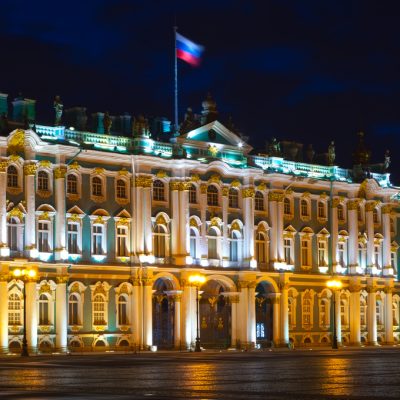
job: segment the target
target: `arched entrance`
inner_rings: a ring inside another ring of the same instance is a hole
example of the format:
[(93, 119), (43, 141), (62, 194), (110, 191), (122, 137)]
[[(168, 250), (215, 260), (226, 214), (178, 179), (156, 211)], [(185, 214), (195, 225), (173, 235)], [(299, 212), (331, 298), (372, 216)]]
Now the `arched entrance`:
[(164, 278), (159, 278), (154, 283), (153, 287), (154, 291), (153, 296), (153, 344), (161, 349), (169, 349), (174, 347), (174, 321), (175, 307), (173, 299), (167, 292), (173, 289), (170, 281)]
[(231, 305), (229, 301), (229, 297), (223, 294), (229, 291), (223, 284), (215, 280), (210, 280), (203, 285), (200, 290), (201, 295), (199, 303), (200, 323), (200, 335), (202, 348), (228, 348), (231, 343)]
[(256, 340), (258, 344), (262, 347), (269, 347), (272, 345), (273, 335), (273, 301), (274, 299), (272, 295), (273, 291), (272, 285), (265, 281), (259, 283), (256, 288), (256, 297), (255, 301), (256, 313)]

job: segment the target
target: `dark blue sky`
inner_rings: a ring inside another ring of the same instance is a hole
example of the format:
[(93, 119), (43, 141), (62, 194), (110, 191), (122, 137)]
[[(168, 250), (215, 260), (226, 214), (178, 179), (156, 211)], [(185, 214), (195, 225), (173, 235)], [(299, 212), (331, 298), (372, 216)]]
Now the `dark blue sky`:
[(336, 141), (338, 158), (342, 163), (349, 164), (356, 131), (365, 130), (375, 161), (381, 161), (386, 147), (392, 150), (393, 168), (400, 165), (396, 158), (397, 147), (400, 142), (400, 8), (395, 2), (341, 1), (320, 0), (300, 1), (277, 0), (249, 1), (206, 0), (200, 1), (133, 1), (71, 0), (66, 2), (2, 0), (0, 16), (1, 71), (0, 90), (14, 98), (20, 90), (24, 95), (38, 100), (39, 119), (45, 119), (52, 115), (52, 100), (56, 94), (60, 94), (66, 108), (77, 105), (87, 106), (89, 112), (108, 110), (112, 113), (122, 113), (173, 116), (173, 26), (175, 13), (179, 32), (206, 47), (203, 64), (197, 69), (180, 62), (180, 105), (182, 113), (188, 105), (199, 111), (202, 100), (209, 90), (217, 100), (222, 122), (229, 114), (254, 147), (262, 147), (265, 140), (273, 136), (311, 143), (319, 150), (325, 150), (332, 139)]

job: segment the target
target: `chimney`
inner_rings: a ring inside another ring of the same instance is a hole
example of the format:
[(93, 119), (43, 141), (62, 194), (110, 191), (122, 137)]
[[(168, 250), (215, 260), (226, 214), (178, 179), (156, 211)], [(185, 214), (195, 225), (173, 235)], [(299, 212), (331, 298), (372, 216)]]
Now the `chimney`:
[(36, 118), (35, 111), (36, 100), (23, 98), (20, 96), (16, 98), (12, 101), (13, 107), (13, 120), (19, 122), (23, 122), (26, 120), (29, 122), (34, 122)]
[(7, 116), (8, 114), (8, 103), (7, 101), (8, 95), (0, 92), (0, 116), (4, 114)]

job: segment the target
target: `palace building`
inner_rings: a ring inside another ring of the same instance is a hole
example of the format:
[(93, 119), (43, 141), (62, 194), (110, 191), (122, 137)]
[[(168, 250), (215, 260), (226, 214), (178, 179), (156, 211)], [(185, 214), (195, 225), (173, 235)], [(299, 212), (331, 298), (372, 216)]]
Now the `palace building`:
[[(247, 348), (277, 346), (329, 346), (333, 338), (333, 318), (338, 342), (343, 345), (396, 344), (400, 339), (400, 286), (398, 282), (399, 188), (392, 185), (386, 164), (372, 165), (361, 134), (352, 170), (335, 166), (335, 151), (333, 142), (327, 154), (315, 155), (312, 148), (307, 149), (308, 161), (304, 163), (302, 144), (272, 140), (264, 154), (257, 154), (233, 126), (219, 121), (215, 102), (209, 96), (203, 103), (201, 115), (188, 111), (177, 135), (169, 134), (169, 121), (95, 113), (89, 130), (86, 109), (75, 107), (63, 112), (60, 98), (55, 101), (56, 125), (38, 125), (35, 116), (35, 101), (20, 97), (13, 101), (13, 114), (9, 113), (7, 95), (0, 94), (0, 325), (0, 350), (6, 353), (20, 350), (25, 326), (30, 351), (49, 351), (122, 350), (160, 348), (190, 349), (195, 344), (197, 322), (203, 348)], [(331, 289), (326, 284), (334, 277), (342, 282), (342, 288)], [(197, 288), (189, 278), (201, 274), (206, 281)], [(196, 290), (201, 292), (197, 319)]]

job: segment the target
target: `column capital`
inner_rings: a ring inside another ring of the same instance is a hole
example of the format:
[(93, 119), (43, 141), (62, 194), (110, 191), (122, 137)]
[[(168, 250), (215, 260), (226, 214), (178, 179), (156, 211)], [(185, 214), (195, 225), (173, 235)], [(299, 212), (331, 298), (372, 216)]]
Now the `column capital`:
[(140, 175), (136, 177), (136, 182), (135, 180), (136, 186), (136, 187), (140, 187), (149, 188), (152, 186), (152, 178), (153, 177), (144, 175)]
[(9, 279), (9, 275), (7, 274), (0, 274), (0, 282), (8, 282)]
[(351, 293), (360, 292), (362, 288), (360, 284), (350, 284), (349, 289), (349, 290)]
[(268, 194), (268, 200), (271, 201), (282, 202), (284, 199), (285, 194), (280, 191), (270, 191)]
[(173, 191), (177, 191), (181, 188), (180, 187), (181, 182), (177, 181), (170, 181), (169, 186), (170, 186), (170, 190)]
[(393, 293), (394, 289), (394, 287), (390, 287), (386, 286), (388, 287), (384, 287), (384, 289), (383, 289), (385, 294), (388, 294)]
[(142, 278), (142, 282), (144, 286), (152, 286), (153, 282), (153, 279), (152, 278), (144, 277), (146, 278)]
[(376, 293), (378, 289), (376, 286), (372, 286), (368, 285), (366, 288), (367, 293), (369, 294)]
[(55, 179), (60, 179), (65, 178), (65, 176), (67, 172), (67, 168), (64, 166), (60, 166), (54, 169), (54, 173)]
[(33, 164), (28, 164), (24, 165), (24, 175), (27, 176), (31, 176), (36, 174), (37, 167), (36, 164), (32, 163)]
[(7, 160), (4, 160), (0, 161), (0, 173), (5, 173), (7, 170), (8, 165), (8, 161)]
[(382, 215), (383, 214), (390, 214), (391, 212), (392, 207), (391, 204), (384, 204), (381, 208)]
[(132, 277), (131, 276), (130, 281), (133, 287), (134, 286), (140, 286), (140, 279), (137, 277)]
[(68, 283), (69, 277), (68, 275), (61, 275), (56, 277), (56, 283), (59, 284), (64, 284)]
[(243, 280), (239, 280), (237, 283), (237, 287), (239, 291), (240, 291), (245, 288), (248, 288), (248, 286), (250, 282)]
[(334, 198), (333, 198), (331, 207), (333, 208), (337, 208), (341, 202), (341, 199), (338, 197)]
[(365, 205), (365, 211), (368, 212), (372, 212), (376, 207), (378, 203), (379, 202), (375, 201), (371, 200), (373, 201), (367, 201)]
[(222, 189), (222, 196), (227, 197), (229, 194), (229, 189), (231, 189), (227, 186), (224, 186)]
[(349, 211), (353, 210), (357, 210), (358, 208), (359, 203), (359, 199), (352, 199), (348, 200), (347, 204), (347, 208)]
[(242, 198), (254, 198), (255, 194), (255, 189), (252, 187), (242, 188)]

